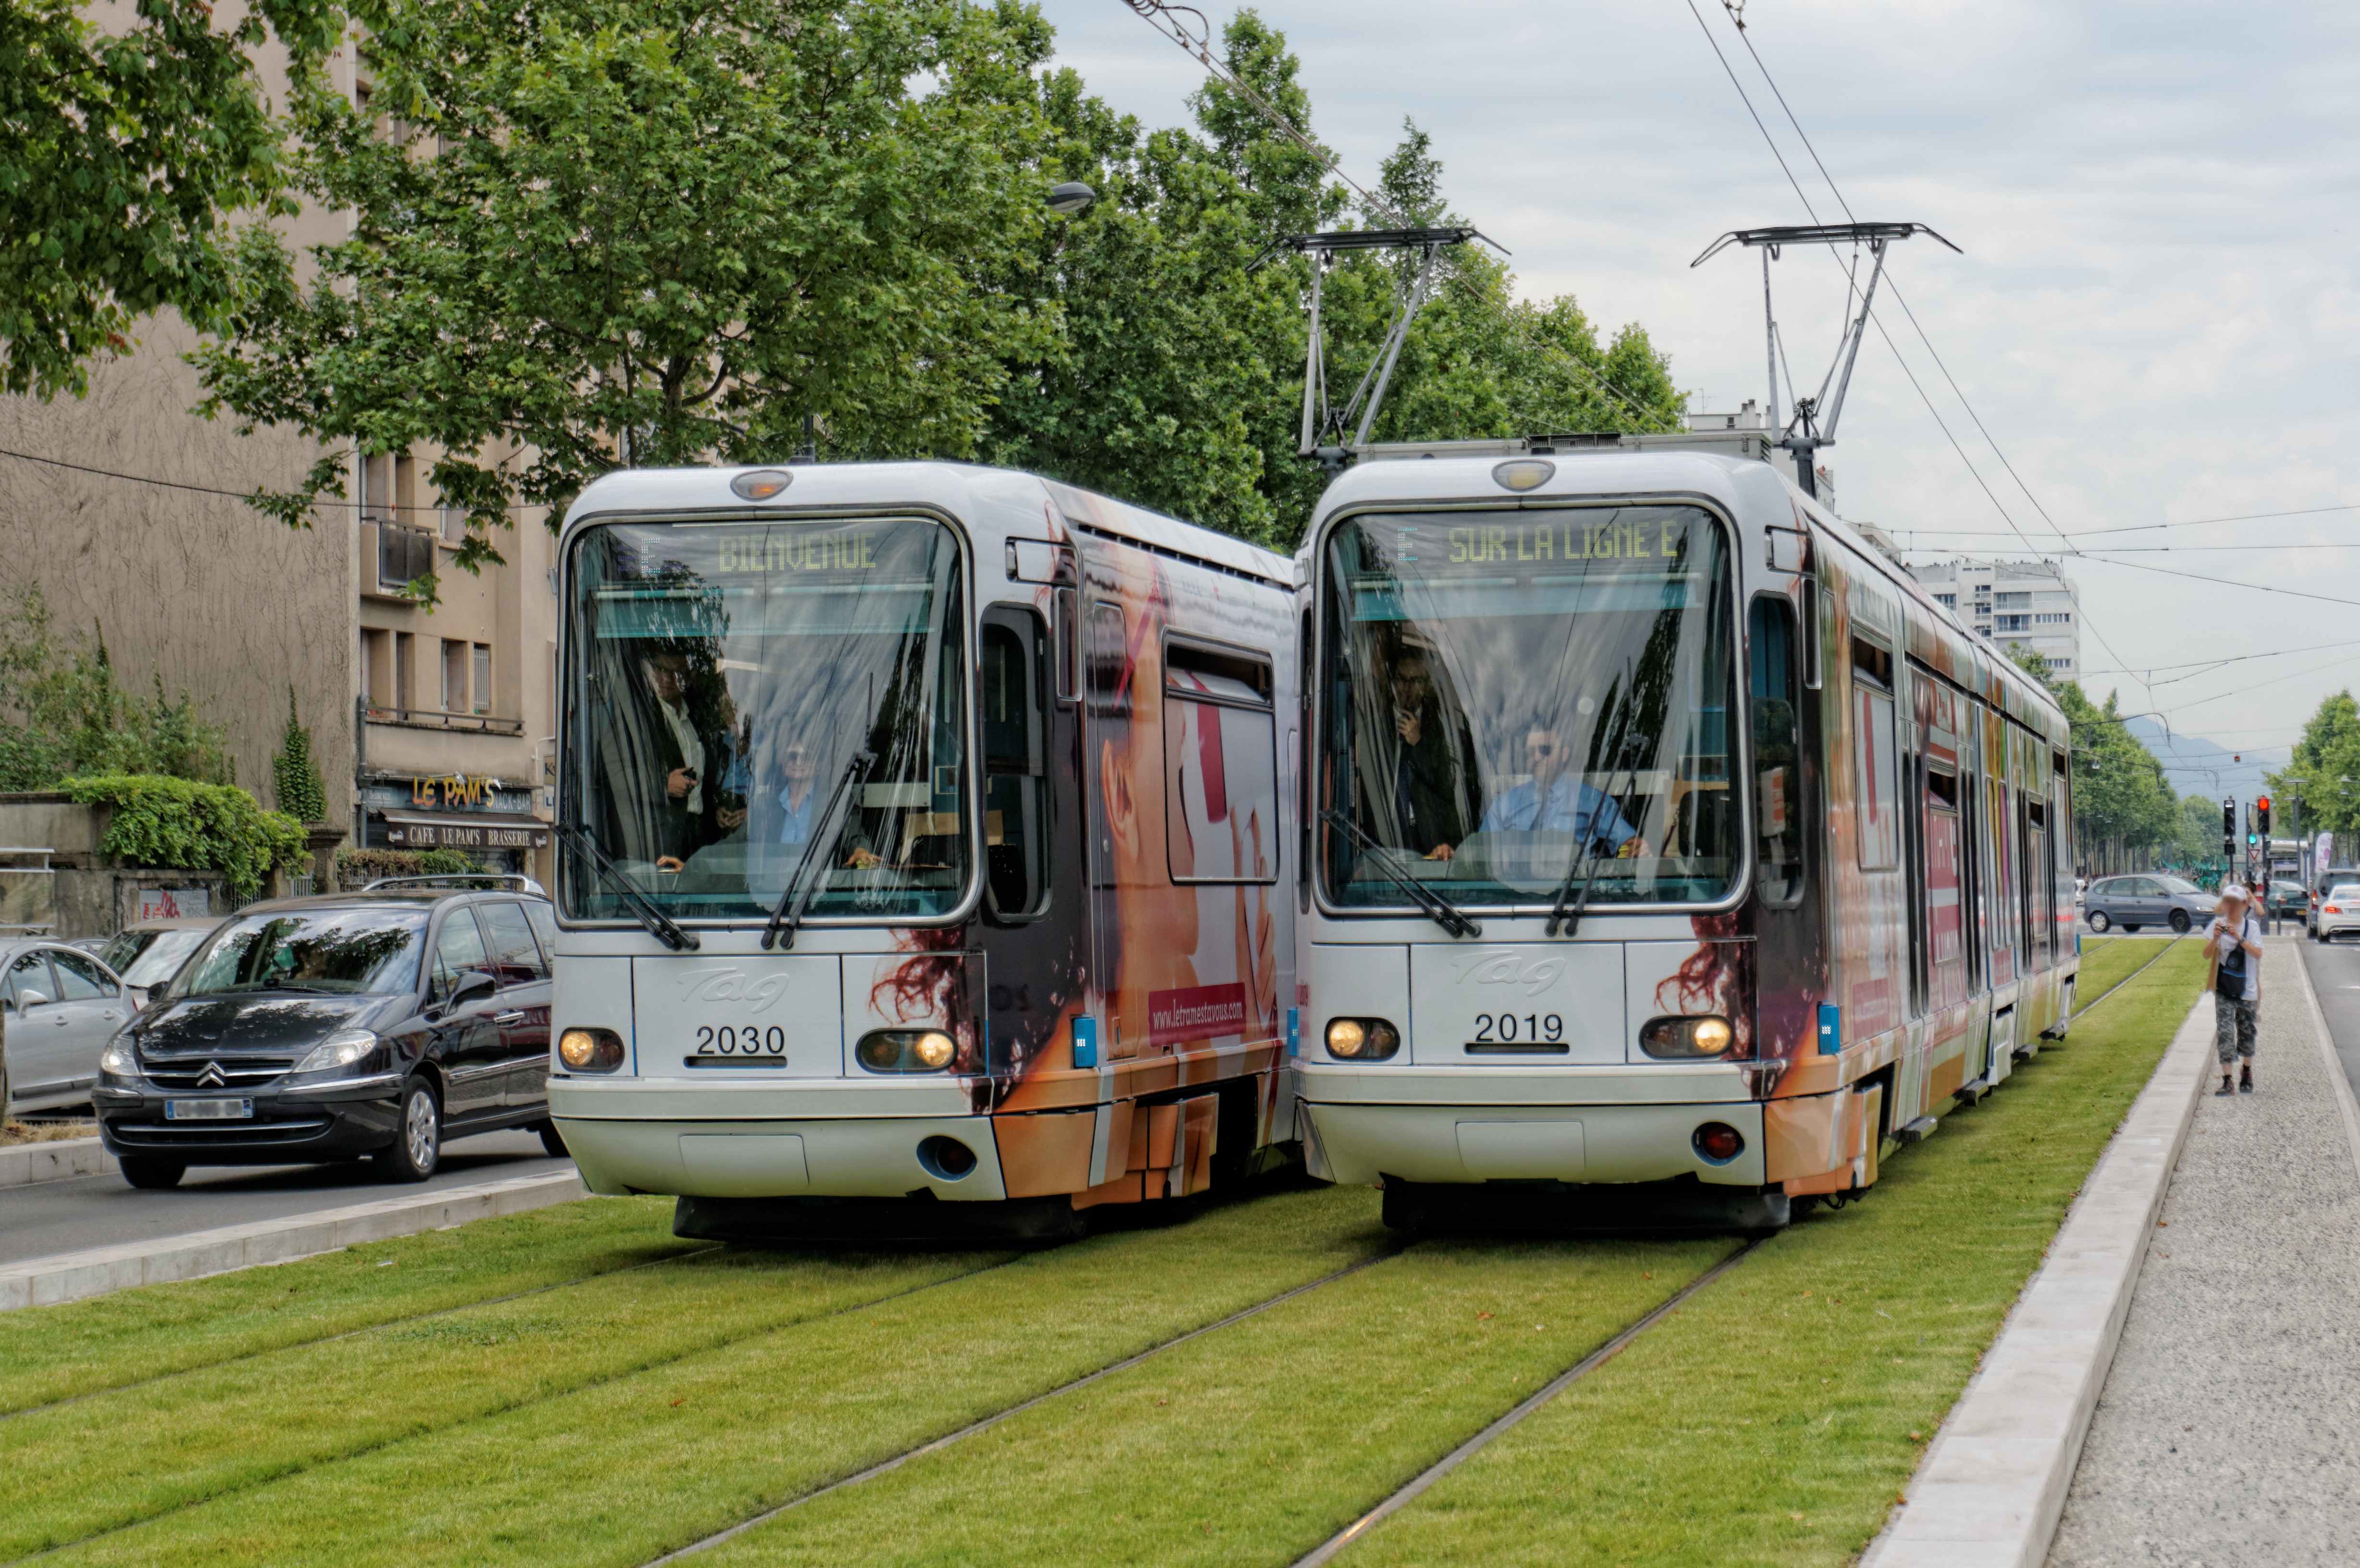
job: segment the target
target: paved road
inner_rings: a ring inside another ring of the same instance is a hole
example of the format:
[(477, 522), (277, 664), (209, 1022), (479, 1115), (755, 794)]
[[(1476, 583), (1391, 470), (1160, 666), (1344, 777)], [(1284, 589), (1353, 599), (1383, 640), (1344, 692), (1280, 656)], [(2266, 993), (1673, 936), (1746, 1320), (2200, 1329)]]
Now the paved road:
[(2331, 1039), (2347, 1078), (2360, 1090), (2360, 942), (2315, 943), (2306, 941), (2299, 942), (2309, 974), (2328, 1024)]
[[(2254, 1094), (2201, 1097), (2072, 1484), (2049, 1560), (2050, 1568), (2125, 1568), (2128, 1565), (2347, 1565), (2360, 1561), (2360, 1169), (2333, 1076), (2359, 1061), (2360, 991), (2334, 988), (2360, 983), (2360, 949), (2322, 949), (2298, 937), (2267, 944)], [(2339, 1042), (2340, 1063), (2331, 1064), (2291, 967), (2300, 962), (2315, 976)]]
[(284, 1167), (195, 1167), (173, 1191), (137, 1191), (113, 1173), (0, 1189), (0, 1264), (15, 1264), (67, 1252), (166, 1237), (221, 1226), (342, 1207), (409, 1193), (566, 1169), (571, 1161), (548, 1157), (535, 1133), (507, 1131), (458, 1139), (446, 1146), (442, 1169), (431, 1181), (413, 1186), (382, 1183), (366, 1163)]

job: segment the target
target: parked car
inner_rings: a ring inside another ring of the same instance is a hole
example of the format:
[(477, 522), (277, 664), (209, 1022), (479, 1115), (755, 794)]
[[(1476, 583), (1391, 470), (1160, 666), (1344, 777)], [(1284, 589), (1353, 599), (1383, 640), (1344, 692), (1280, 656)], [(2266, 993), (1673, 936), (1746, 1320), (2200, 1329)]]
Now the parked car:
[(2319, 913), (2332, 887), (2346, 883), (2360, 882), (2360, 867), (2347, 866), (2331, 867), (2316, 873), (2312, 878), (2309, 910), (2306, 919), (2308, 933), (2313, 940), (2322, 940), (2319, 923)]
[(410, 885), (254, 904), (222, 923), (105, 1051), (94, 1099), (105, 1144), (133, 1187), (170, 1188), (191, 1164), (279, 1164), (370, 1157), (387, 1180), (418, 1181), (434, 1172), (446, 1139), (507, 1127), (534, 1128), (552, 1154), (563, 1147), (547, 1116), (546, 1087), (553, 919), (547, 900), (476, 879), (473, 886)]
[(2333, 942), (2346, 931), (2360, 931), (2360, 880), (2334, 884), (2323, 893), (2316, 917), (2316, 938), (2323, 942)]
[(136, 1010), (120, 979), (99, 960), (61, 942), (42, 938), (0, 941), (0, 1106), (12, 1113), (61, 1108), (89, 1102), (99, 1075), (99, 1060), (117, 1029)]
[(182, 917), (136, 921), (107, 941), (98, 955), (103, 963), (123, 979), (136, 1006), (144, 1006), (150, 992), (160, 989), (209, 933), (222, 924), (222, 917)]
[(2085, 917), (2092, 931), (2103, 932), (2116, 925), (2134, 932), (2148, 925), (2168, 926), (2175, 932), (2184, 932), (2213, 913), (2218, 898), (2183, 878), (2161, 873), (2099, 878), (2091, 882), (2084, 895)]

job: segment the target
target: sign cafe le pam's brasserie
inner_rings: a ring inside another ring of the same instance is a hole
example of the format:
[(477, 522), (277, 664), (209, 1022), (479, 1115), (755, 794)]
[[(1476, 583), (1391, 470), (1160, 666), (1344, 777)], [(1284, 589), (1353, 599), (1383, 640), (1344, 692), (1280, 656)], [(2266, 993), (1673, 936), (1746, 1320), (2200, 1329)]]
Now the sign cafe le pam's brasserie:
[(372, 838), (391, 848), (421, 850), (442, 848), (521, 856), (548, 844), (549, 825), (532, 815), (530, 787), (504, 785), (500, 779), (461, 775), (409, 777), (397, 781), (380, 778), (370, 789)]

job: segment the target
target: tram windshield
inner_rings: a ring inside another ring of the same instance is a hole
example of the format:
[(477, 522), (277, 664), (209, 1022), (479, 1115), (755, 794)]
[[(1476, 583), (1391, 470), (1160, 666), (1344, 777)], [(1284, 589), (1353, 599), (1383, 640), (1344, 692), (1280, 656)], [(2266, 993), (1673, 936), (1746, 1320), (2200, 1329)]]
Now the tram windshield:
[(1491, 512), (1438, 512), (1358, 517), (1337, 528), (1325, 549), (1317, 856), (1325, 894), (1338, 906), (1409, 905), (1405, 879), (1461, 906), (1711, 901), (1730, 892), (1743, 862), (1739, 810), (1732, 792), (1732, 575), (1721, 529), (1700, 508), (1664, 505)]
[(963, 664), (964, 627), (957, 546), (947, 528), (922, 518), (799, 518), (760, 522), (617, 524), (585, 529), (573, 545), (566, 695), (568, 746), (561, 806), (567, 833), (560, 898), (576, 919), (633, 919), (632, 896), (678, 918), (769, 919), (808, 856), (809, 918), (903, 919), (949, 913), (969, 883)]

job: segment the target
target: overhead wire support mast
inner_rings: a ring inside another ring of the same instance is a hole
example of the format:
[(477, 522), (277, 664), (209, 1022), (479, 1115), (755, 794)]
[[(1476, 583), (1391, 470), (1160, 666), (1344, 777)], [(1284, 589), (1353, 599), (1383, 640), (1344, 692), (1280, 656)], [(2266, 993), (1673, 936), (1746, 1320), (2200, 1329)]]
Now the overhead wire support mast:
[[(1816, 452), (1835, 443), (1839, 420), (1890, 244), (1923, 233), (1961, 255), (1962, 249), (1927, 225), (1915, 223), (1856, 222), (1769, 227), (1732, 232), (1718, 238), (1690, 264), (1692, 270), (1732, 245), (1762, 250), (1766, 343), (1770, 375), (1768, 408), (1772, 425), (1786, 431), (1776, 445), (1794, 454), (1800, 489), (1808, 495), (1818, 498)], [(1786, 245), (1867, 245), (1873, 258), (1872, 271), (1857, 314), (1849, 316), (1833, 360), (1817, 395), (1796, 397), (1791, 421), (1781, 427), (1778, 420), (1777, 330), (1771, 293), (1770, 264)], [(1824, 430), (1819, 423), (1824, 402)]]
[[(1331, 476), (1342, 471), (1355, 451), (1365, 447), (1411, 326), (1425, 301), (1442, 248), (1479, 239), (1507, 255), (1506, 249), (1470, 226), (1460, 226), (1339, 231), (1286, 237), (1279, 245), (1314, 258), (1299, 454), (1315, 461)], [(1383, 343), (1345, 406), (1336, 408), (1328, 396), (1322, 318), (1324, 277), (1336, 251), (1408, 248), (1423, 252), (1416, 280), (1402, 297)], [(1358, 415), (1358, 424), (1349, 442), (1343, 433)]]

